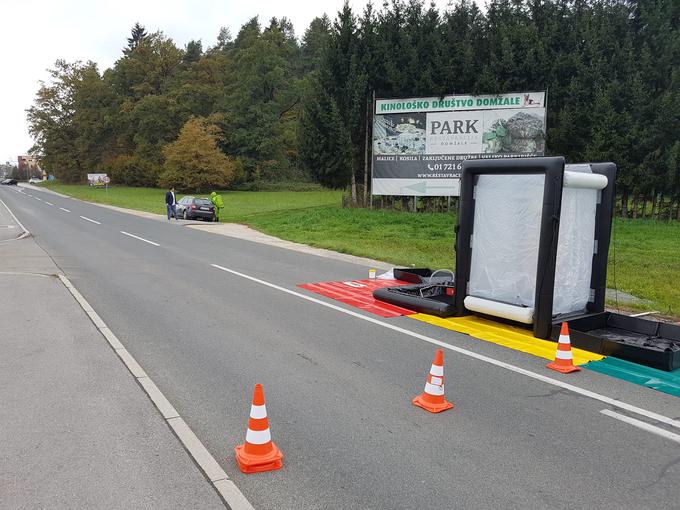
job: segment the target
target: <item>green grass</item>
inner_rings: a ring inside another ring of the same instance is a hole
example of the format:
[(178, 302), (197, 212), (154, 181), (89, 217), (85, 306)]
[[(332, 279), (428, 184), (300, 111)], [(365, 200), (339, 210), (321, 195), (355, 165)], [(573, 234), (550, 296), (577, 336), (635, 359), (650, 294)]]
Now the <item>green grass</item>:
[[(225, 206), (222, 212), (222, 221), (241, 222), (247, 217), (253, 214), (313, 207), (331, 205), (339, 205), (341, 200), (341, 191), (324, 190), (322, 191), (288, 192), (279, 191), (272, 192), (221, 191)], [(166, 190), (155, 188), (147, 188), (116, 186), (106, 189), (90, 187), (86, 185), (70, 185), (48, 182), (41, 185), (54, 191), (87, 201), (154, 213), (166, 214), (165, 197)], [(177, 193), (178, 200), (185, 195)], [(201, 196), (208, 197), (208, 194), (195, 194)]]
[(455, 263), (453, 248), (455, 215), (440, 213), (421, 213), (417, 214), (359, 209), (343, 209), (337, 206), (315, 208), (293, 211), (280, 211), (270, 214), (257, 214), (246, 219), (247, 223), (258, 230), (286, 239), (332, 250), (376, 259), (401, 265), (415, 265), (419, 267), (444, 268), (454, 269)]
[(629, 220), (615, 219), (609, 256), (608, 287), (616, 288), (652, 302), (647, 305), (636, 305), (636, 309), (660, 311), (667, 316), (680, 317), (680, 222), (675, 221)]
[[(399, 265), (454, 269), (455, 263), (453, 227), (457, 217), (452, 213), (407, 213), (358, 209), (341, 209), (341, 192), (324, 190), (305, 192), (222, 192), (225, 205), (221, 221), (242, 223), (277, 237), (345, 253), (377, 259)], [(661, 222), (645, 220), (617, 220), (614, 225), (609, 261), (608, 285), (651, 302), (647, 304), (626, 306), (634, 309), (659, 311), (670, 316), (680, 316), (680, 222)], [(85, 186), (48, 183), (50, 189), (85, 200), (161, 214), (165, 214), (164, 189), (115, 187), (106, 191)]]

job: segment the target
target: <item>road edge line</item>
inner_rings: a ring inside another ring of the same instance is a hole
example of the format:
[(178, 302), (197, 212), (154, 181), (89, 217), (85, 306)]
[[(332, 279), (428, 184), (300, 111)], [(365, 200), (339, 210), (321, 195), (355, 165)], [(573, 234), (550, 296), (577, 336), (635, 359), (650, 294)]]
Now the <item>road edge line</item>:
[(0, 201), (23, 231), (21, 235), (16, 238), (10, 240), (18, 240), (27, 237), (31, 235), (30, 233), (18, 219), (7, 205), (1, 198)]
[(228, 508), (232, 510), (255, 510), (251, 504), (226, 473), (156, 385), (116, 336), (65, 275), (59, 274), (58, 277), (105, 339), (152, 402), (168, 426), (174, 433), (204, 476), (212, 485)]
[(551, 385), (556, 386), (606, 404), (640, 415), (676, 428), (680, 428), (680, 421), (618, 400), (581, 387), (558, 380), (479, 353), (450, 344), (436, 339), (380, 320), (298, 292), (216, 264), (210, 264), (215, 268), (234, 275), (320, 305), (400, 333), (478, 360), (528, 377)]

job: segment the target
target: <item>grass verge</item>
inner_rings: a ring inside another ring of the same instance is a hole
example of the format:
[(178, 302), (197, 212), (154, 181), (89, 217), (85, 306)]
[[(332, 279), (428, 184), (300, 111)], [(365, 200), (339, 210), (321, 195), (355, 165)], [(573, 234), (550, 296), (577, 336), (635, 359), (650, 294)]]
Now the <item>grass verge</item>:
[[(455, 261), (453, 227), (457, 217), (452, 213), (408, 213), (355, 209), (341, 209), (341, 192), (325, 190), (304, 192), (222, 192), (225, 205), (222, 215), (222, 221), (246, 224), (265, 233), (289, 240), (340, 252), (382, 260), (398, 265), (454, 269)], [(668, 316), (680, 317), (680, 222), (665, 222), (645, 220), (622, 220), (617, 218), (614, 223), (609, 259), (608, 286), (632, 294), (649, 302), (624, 307), (639, 310), (657, 310)], [(161, 214), (165, 214), (164, 189), (113, 187), (106, 191), (85, 186), (50, 183), (45, 186), (58, 192), (88, 201)]]

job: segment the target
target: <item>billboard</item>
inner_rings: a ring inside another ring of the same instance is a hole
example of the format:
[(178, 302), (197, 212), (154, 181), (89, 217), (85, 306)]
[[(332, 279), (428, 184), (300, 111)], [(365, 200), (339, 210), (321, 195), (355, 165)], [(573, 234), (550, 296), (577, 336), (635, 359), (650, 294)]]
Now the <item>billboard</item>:
[(93, 174), (87, 173), (88, 186), (107, 186), (110, 181), (106, 173), (99, 173)]
[(462, 162), (467, 159), (542, 156), (545, 150), (546, 118), (545, 92), (516, 93), (479, 96), (455, 95), (438, 98), (376, 99), (373, 120), (372, 189), (373, 195), (448, 196), (458, 196)]

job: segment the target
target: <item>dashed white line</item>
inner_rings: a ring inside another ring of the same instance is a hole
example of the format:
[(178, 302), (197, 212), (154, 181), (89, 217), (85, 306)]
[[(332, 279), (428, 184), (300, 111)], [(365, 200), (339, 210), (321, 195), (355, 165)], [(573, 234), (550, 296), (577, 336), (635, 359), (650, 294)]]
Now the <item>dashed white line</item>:
[(215, 268), (300, 298), (377, 325), (430, 343), (489, 364), (494, 365), (561, 388), (630, 412), (641, 415), (656, 421), (675, 427), (680, 429), (680, 420), (675, 419), (650, 411), (632, 405), (562, 381), (548, 377), (484, 355), (446, 343), (441, 341), (376, 319), (341, 307), (259, 279), (216, 264), (210, 264)]
[(42, 201), (42, 199), (38, 197), (32, 197), (35, 199), (39, 201)]
[(124, 231), (120, 231), (120, 233), (125, 235), (136, 239), (147, 243), (156, 246), (160, 246), (159, 244), (130, 233)]
[(680, 443), (680, 435), (673, 433), (661, 428), (640, 420), (620, 414), (610, 410), (606, 409), (600, 411), (600, 413), (629, 424), (641, 429), (652, 433), (673, 441), (679, 443)]
[(51, 206), (55, 205), (47, 201), (45, 201), (45, 205), (46, 204), (50, 206)]
[(81, 216), (79, 217), (87, 221), (100, 225), (101, 223), (95, 220), (88, 218), (84, 216)]
[(62, 207), (59, 207), (59, 209), (65, 212), (70, 213), (71, 211)]

